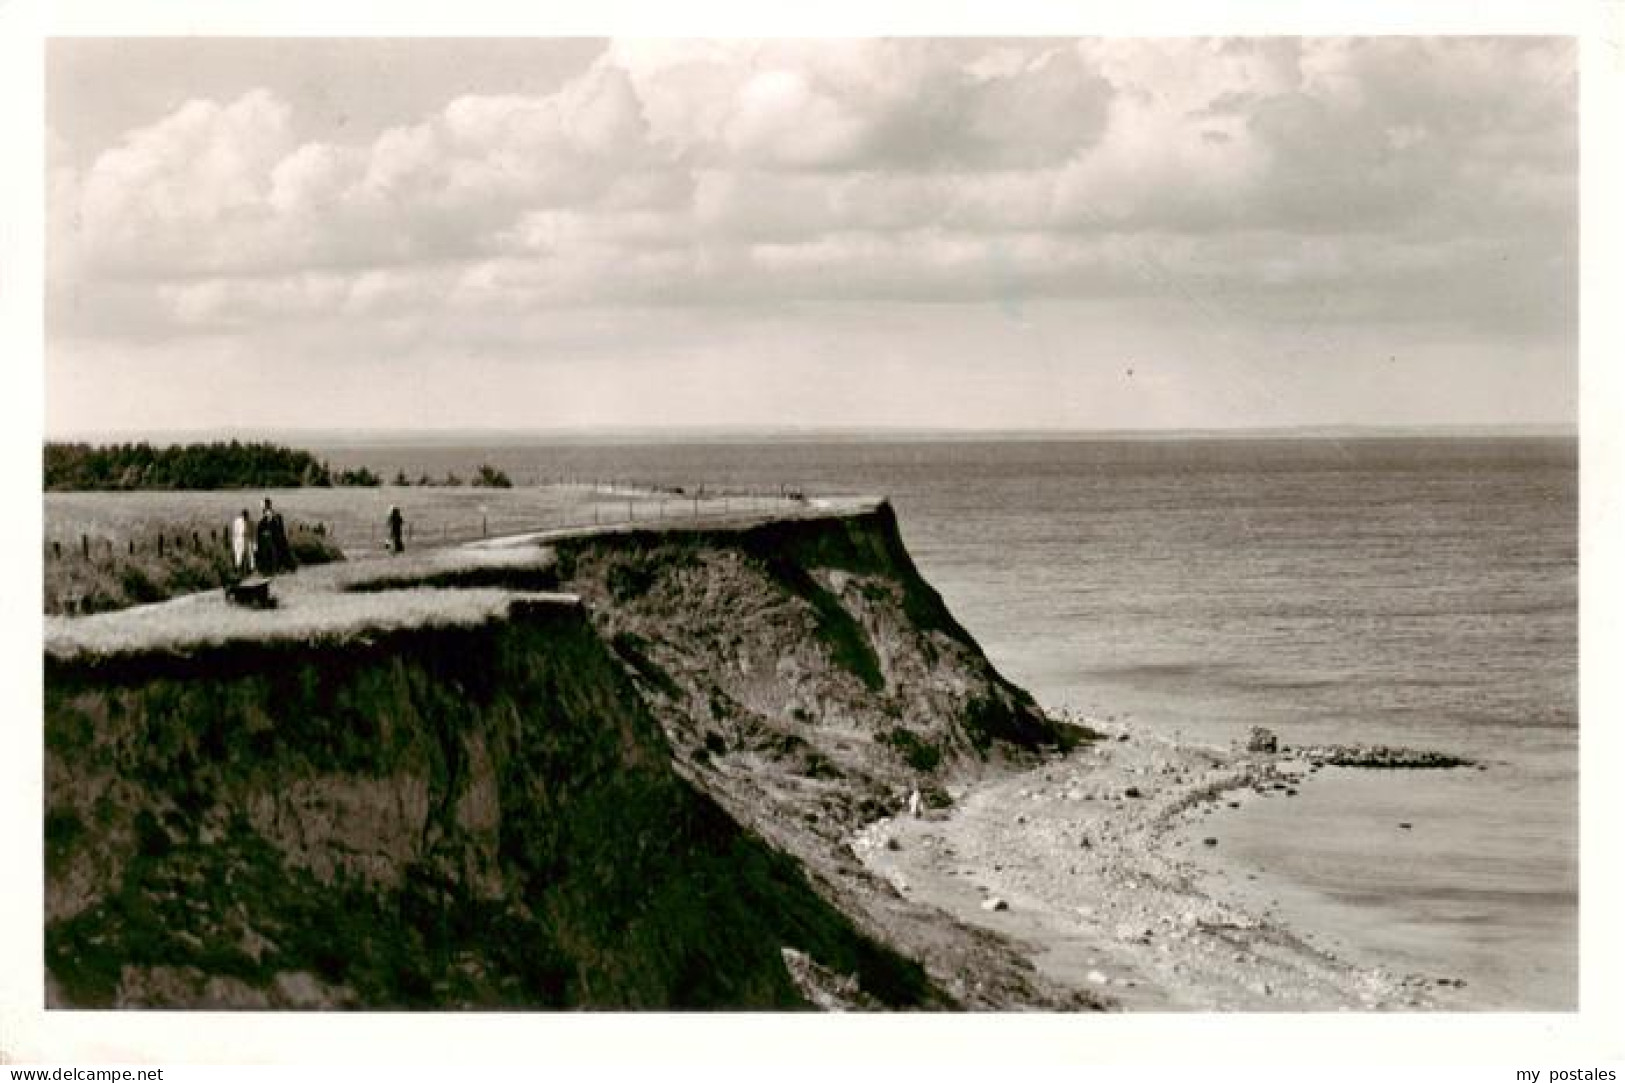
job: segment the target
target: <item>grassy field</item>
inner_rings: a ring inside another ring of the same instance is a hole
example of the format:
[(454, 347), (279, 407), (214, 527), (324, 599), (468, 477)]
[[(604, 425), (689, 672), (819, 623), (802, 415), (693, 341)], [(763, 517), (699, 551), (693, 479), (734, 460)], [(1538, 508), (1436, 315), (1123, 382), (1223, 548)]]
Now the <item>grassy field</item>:
[(44, 527), (47, 550), (54, 541), (66, 549), (78, 547), (89, 537), (92, 548), (126, 550), (130, 541), (149, 542), (161, 531), (226, 530), (232, 518), (245, 507), (257, 519), (261, 497), (270, 496), (292, 529), (321, 527), (326, 536), (348, 552), (381, 551), (387, 534), (384, 521), (392, 504), (400, 507), (407, 525), (409, 547), (439, 546), (492, 536), (572, 526), (751, 511), (762, 512), (795, 505), (773, 497), (709, 497), (700, 501), (648, 491), (612, 492), (572, 486), (503, 489), (383, 486), (376, 488), (352, 488), (209, 492), (44, 493)]
[(80, 492), (44, 494), (44, 601), (46, 613), (101, 611), (217, 586), (229, 569), (229, 523), (245, 507), (256, 520), (261, 499), (268, 495), (284, 516), (295, 550), (335, 549), (351, 560), (384, 553), (388, 509), (398, 504), (406, 521), (408, 551), (458, 544), (481, 538), (569, 527), (760, 513), (794, 508), (794, 502), (771, 497), (709, 497), (697, 501), (666, 493), (558, 485), (507, 489), (448, 487), (310, 488), (262, 491), (172, 492)]

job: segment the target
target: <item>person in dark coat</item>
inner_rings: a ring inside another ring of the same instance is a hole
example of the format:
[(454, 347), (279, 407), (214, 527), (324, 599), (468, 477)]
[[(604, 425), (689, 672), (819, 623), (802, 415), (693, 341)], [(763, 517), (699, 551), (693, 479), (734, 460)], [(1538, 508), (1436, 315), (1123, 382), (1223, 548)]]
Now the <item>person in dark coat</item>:
[(398, 506), (392, 506), (389, 512), (387, 522), (389, 534), (390, 551), (395, 554), (404, 552), (403, 532), (404, 522), (402, 514)]
[(295, 566), (281, 514), (275, 510), (270, 497), (263, 500), (262, 513), (256, 529), (256, 541), (255, 550), (256, 564), (261, 573), (268, 575), (284, 571), (292, 571)]
[(262, 506), (262, 511), (254, 530), (254, 565), (257, 572), (262, 575), (275, 574), (275, 545), (272, 537), (271, 516), (271, 502), (267, 498)]

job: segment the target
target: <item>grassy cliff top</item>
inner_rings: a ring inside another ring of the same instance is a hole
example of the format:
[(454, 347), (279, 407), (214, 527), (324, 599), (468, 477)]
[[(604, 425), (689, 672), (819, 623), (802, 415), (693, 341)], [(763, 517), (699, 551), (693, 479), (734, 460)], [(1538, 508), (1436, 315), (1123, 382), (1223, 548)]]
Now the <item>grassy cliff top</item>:
[(158, 604), (80, 618), (49, 617), (45, 622), (44, 647), (48, 657), (61, 662), (89, 656), (191, 650), (235, 642), (289, 641), (345, 637), (418, 627), (472, 625), (505, 615), (516, 601), (572, 607), (580, 603), (573, 595), (539, 592), (520, 592), (493, 587), (466, 589), (415, 587), (384, 592), (352, 593), (331, 589), (308, 589), (293, 576), (272, 581), (276, 608), (260, 610), (231, 605), (220, 591), (191, 595)]
[(639, 534), (744, 533), (771, 523), (846, 519), (874, 513), (888, 502), (882, 497), (812, 497), (798, 507), (777, 509), (770, 512), (717, 514), (708, 510), (691, 519), (676, 516), (655, 520), (621, 521), (604, 525), (565, 527), (479, 540), (468, 544), (466, 550), (488, 552), (527, 548), (562, 540), (613, 537)]
[(423, 627), (473, 624), (504, 615), (515, 600), (572, 606), (580, 604), (574, 595), (553, 593), (555, 557), (547, 542), (653, 532), (663, 534), (745, 532), (773, 523), (847, 519), (876, 512), (885, 502), (869, 498), (809, 501), (803, 510), (743, 517), (680, 519), (539, 532), (438, 549), (306, 569), (271, 580), (276, 608), (261, 610), (231, 605), (222, 591), (212, 590), (150, 605), (81, 617), (46, 617), (45, 650), (49, 659), (61, 662), (100, 655), (187, 651), (228, 643), (330, 638)]
[(326, 574), (332, 581), (321, 588), (355, 593), (393, 591), (422, 586), (480, 587), (484, 586), (507, 587), (511, 589), (545, 589), (554, 585), (551, 575), (557, 559), (551, 549), (533, 544), (496, 549), (482, 549), (467, 545), (450, 548), (423, 550), (385, 559), (366, 559), (337, 566)]

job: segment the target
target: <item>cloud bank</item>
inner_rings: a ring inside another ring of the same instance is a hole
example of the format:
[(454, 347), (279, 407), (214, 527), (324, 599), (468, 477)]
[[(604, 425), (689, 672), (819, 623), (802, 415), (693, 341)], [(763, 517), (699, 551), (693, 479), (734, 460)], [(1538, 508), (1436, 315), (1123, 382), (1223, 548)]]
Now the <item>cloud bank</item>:
[(1382, 38), (1365, 40), (1077, 40), (649, 41), (614, 43), (553, 93), (462, 93), (410, 124), (353, 133), (348, 141), (304, 139), (288, 96), (273, 86), (246, 87), (233, 98), (187, 100), (92, 153), (52, 153), (48, 225), (48, 330), (56, 341), (87, 343), (77, 357), (225, 339), (251, 364), (256, 340), (344, 359), (440, 350), (509, 358), (594, 354), (568, 342), (603, 313), (660, 311), (687, 327), (804, 306), (993, 306), (1020, 322), (1023, 307), (1053, 303), (1176, 311), (1194, 334), (1254, 340), (1276, 328), (1392, 327), (1467, 344), (1523, 340), (1572, 355), (1577, 284), (1575, 52), (1567, 40)]

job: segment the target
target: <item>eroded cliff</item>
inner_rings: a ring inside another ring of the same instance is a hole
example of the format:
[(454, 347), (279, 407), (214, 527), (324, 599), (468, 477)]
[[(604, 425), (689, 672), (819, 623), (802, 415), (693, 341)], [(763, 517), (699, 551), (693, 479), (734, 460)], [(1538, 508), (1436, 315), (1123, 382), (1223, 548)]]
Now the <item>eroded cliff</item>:
[[(752, 524), (511, 539), (499, 546), (306, 574), (278, 583), (279, 610), (245, 615), (211, 596), (46, 626), (46, 932), (48, 1001), (71, 1006), (318, 1007), (605, 1007), (982, 1006), (1066, 1004), (988, 936), (953, 928), (861, 870), (844, 844), (856, 826), (895, 809), (912, 785), (946, 801), (947, 783), (988, 756), (1023, 755), (1069, 736), (998, 675), (907, 559), (889, 506)], [(570, 596), (536, 593), (555, 580)]]

